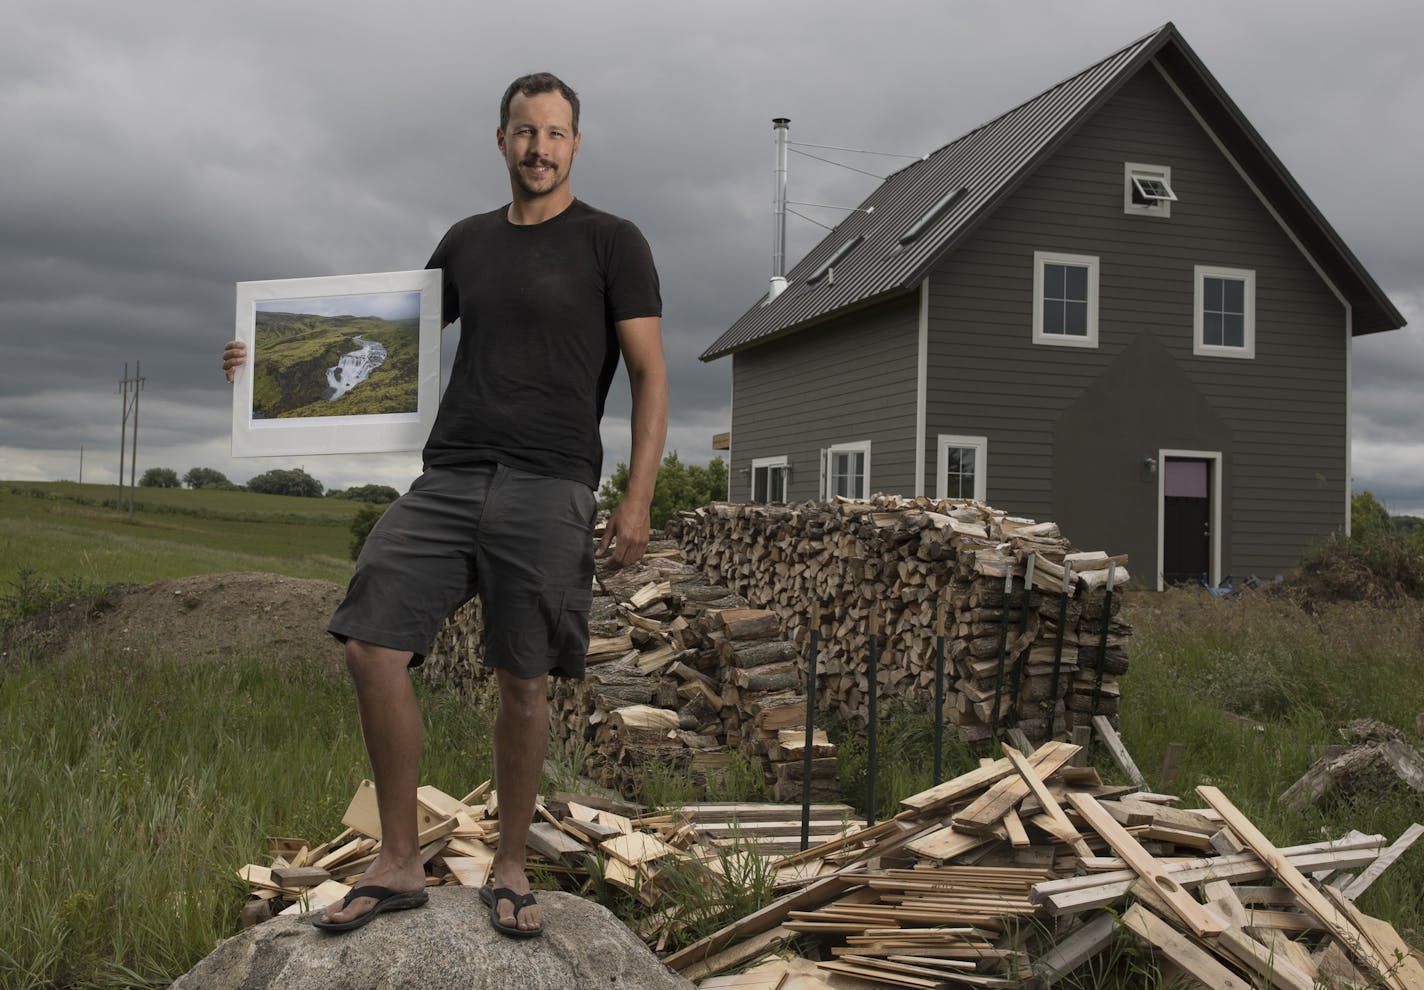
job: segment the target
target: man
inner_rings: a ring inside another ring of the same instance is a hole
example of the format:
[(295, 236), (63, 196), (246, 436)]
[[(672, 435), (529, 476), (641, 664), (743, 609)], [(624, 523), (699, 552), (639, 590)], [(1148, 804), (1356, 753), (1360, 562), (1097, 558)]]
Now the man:
[[(315, 923), (331, 931), (360, 927), (382, 912), (424, 904), (424, 874), (417, 841), (416, 796), (422, 724), (406, 666), (420, 663), (444, 617), (477, 590), (485, 605), (485, 662), (494, 667), (500, 701), (494, 735), (501, 832), (489, 887), (482, 891), (496, 929), (511, 936), (538, 935), (544, 922), (525, 875), (525, 846), (547, 742), (547, 675), (582, 677), (593, 566), (592, 527), (602, 454), (597, 425), (621, 352), (632, 391), (632, 445), (627, 493), (610, 517), (599, 551), (620, 568), (639, 560), (648, 540), (650, 500), (665, 438), (668, 390), (662, 347), (658, 278), (645, 241), (635, 226), (574, 199), (568, 177), (580, 144), (578, 95), (556, 77), (542, 73), (517, 79), (504, 94), (496, 137), (510, 174), (511, 202), (497, 211), (463, 219), (448, 231), (427, 266), (443, 269), (444, 322), (461, 319), (461, 337), (451, 378), (423, 456), (426, 470), (372, 531), (329, 630), (343, 642), (377, 790), (383, 844), (357, 891)], [(223, 354), (229, 378), (246, 357), (244, 346), (232, 341)]]

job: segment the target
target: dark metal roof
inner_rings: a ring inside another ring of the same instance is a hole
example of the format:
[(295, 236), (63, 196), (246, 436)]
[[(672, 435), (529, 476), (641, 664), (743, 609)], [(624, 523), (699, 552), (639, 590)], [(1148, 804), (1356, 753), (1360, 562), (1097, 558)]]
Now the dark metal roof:
[[(1355, 308), (1355, 333), (1399, 328), (1405, 321), (1170, 23), (890, 176), (787, 274), (788, 287), (770, 303), (765, 294), (700, 357), (709, 361), (811, 326), (833, 315), (912, 290), (946, 253), (952, 250), (1128, 80), (1155, 59), (1192, 102), (1287, 223)], [(847, 243), (859, 242), (826, 272), (820, 271)]]

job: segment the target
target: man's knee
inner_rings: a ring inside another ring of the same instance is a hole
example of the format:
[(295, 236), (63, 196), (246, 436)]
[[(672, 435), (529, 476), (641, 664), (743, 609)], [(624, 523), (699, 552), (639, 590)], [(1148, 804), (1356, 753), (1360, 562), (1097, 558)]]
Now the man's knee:
[(501, 710), (520, 718), (530, 718), (537, 717), (546, 710), (548, 675), (543, 674), (530, 678), (523, 678), (503, 669), (496, 668), (496, 675), (499, 692)]
[(412, 652), (398, 650), (348, 638), (344, 644), (344, 657), (348, 671), (357, 683), (373, 677), (387, 675), (393, 670), (403, 670), (407, 668), (412, 657)]

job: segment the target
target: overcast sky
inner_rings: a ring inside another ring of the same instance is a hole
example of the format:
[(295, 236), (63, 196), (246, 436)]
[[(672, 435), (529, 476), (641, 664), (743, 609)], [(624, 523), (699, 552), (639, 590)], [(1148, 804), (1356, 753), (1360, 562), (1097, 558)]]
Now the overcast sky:
[[(702, 365), (696, 357), (764, 291), (770, 263), (771, 117), (790, 116), (793, 140), (923, 155), (1171, 19), (1411, 323), (1408, 329), (1358, 339), (1354, 354), (1354, 485), (1377, 493), (1393, 511), (1424, 514), (1424, 428), (1418, 385), (1424, 376), (1424, 204), (1418, 173), (1424, 154), (1424, 72), (1417, 57), (1424, 12), (1419, 0), (1159, 3), (1152, 0), (949, 2), (601, 2), (375, 4), (348, 0), (213, 4), (151, 0), (133, 4), (6, 1), (0, 72), (0, 479), (76, 479), (104, 483), (116, 479), (123, 364), (143, 363), (139, 468), (212, 466), (238, 482), (268, 468), (301, 466), (332, 488), (377, 481), (404, 490), (419, 469), (418, 454), (234, 461), (228, 454), (232, 402), (219, 367), (220, 345), (234, 334), (234, 282), (421, 268), (451, 222), (508, 200), (507, 173), (494, 145), (498, 96), (515, 75), (546, 69), (563, 76), (583, 96), (582, 147), (572, 178), (580, 198), (639, 223), (652, 245), (662, 276), (673, 401), (669, 445), (694, 463), (709, 459), (712, 433), (729, 429), (729, 360)], [(877, 180), (793, 155), (791, 199), (850, 206)], [(621, 375), (604, 422), (605, 470), (628, 456), (627, 390)], [(824, 232), (793, 217), (788, 255), (798, 259)], [(828, 155), (883, 175), (903, 159)], [(830, 224), (837, 212), (803, 210)]]

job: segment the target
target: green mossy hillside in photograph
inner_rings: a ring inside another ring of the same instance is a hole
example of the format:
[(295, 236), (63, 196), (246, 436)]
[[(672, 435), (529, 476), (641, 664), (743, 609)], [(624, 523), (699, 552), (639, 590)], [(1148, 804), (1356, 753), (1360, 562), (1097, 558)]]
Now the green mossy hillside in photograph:
[[(307, 314), (260, 312), (256, 315), (253, 396), (254, 418), (296, 418), (374, 414), (414, 413), (417, 407), (419, 323), (418, 319), (390, 320), (367, 316), (322, 316)], [(367, 379), (336, 400), (328, 401), (327, 371), (358, 346), (353, 340), (356, 336), (382, 344), (388, 353), (385, 360)]]

